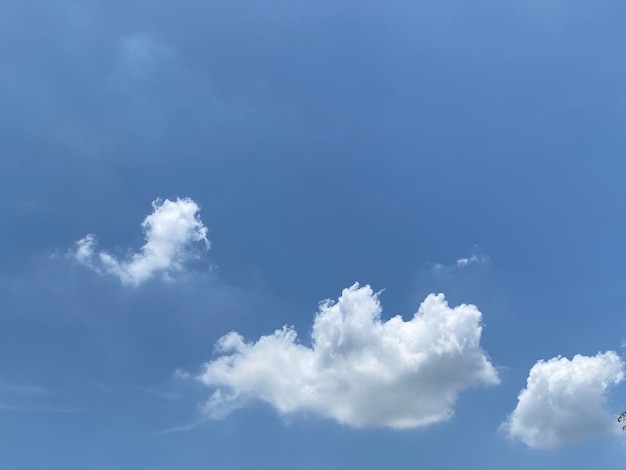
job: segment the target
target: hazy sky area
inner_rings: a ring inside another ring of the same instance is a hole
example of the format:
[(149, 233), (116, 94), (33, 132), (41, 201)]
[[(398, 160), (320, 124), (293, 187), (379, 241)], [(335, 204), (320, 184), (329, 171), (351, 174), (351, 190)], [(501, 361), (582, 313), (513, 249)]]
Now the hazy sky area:
[(10, 470), (462, 469), (600, 469), (618, 467), (626, 451), (626, 436), (615, 418), (626, 406), (626, 249), (626, 35), (624, 2), (540, 1), (281, 1), (7, 0), (0, 5), (0, 468)]

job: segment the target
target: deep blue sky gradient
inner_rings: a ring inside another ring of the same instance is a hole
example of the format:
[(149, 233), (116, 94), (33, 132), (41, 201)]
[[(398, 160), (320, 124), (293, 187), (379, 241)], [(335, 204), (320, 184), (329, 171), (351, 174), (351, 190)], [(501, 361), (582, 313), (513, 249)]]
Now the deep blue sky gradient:
[[(496, 429), (515, 405), (530, 368), (538, 359), (617, 350), (626, 334), (625, 305), (626, 111), (625, 5), (617, 1), (482, 2), (334, 2), (118, 1), (54, 2), (9, 0), (0, 5), (0, 367), (0, 402), (17, 408), (0, 412), (0, 467), (15, 470), (91, 469), (390, 468), (584, 469), (613, 467), (624, 453), (621, 439), (591, 439), (569, 448), (536, 452), (509, 441)], [(262, 404), (185, 432), (162, 434), (164, 430), (195, 422), (208, 391), (172, 378), (175, 368), (194, 371), (212, 357), (214, 341), (232, 329), (252, 339), (287, 324), (294, 325), (306, 343), (318, 301), (335, 297), (355, 280), (383, 290), (384, 318), (400, 313), (408, 319), (429, 292), (444, 292), (452, 305), (474, 302), (484, 314), (483, 346), (501, 371), (502, 385), (463, 393), (452, 421), (413, 431), (354, 430), (311, 415), (284, 419)], [(65, 255), (75, 240), (94, 232), (108, 250), (136, 248), (143, 244), (140, 224), (156, 197), (190, 196), (200, 204), (213, 249), (174, 284), (153, 281), (132, 290), (74, 264)], [(433, 263), (451, 264), (476, 250), (487, 255), (488, 264), (438, 273)], [(127, 55), (128, 37), (147, 44), (146, 55)], [(612, 409), (624, 408), (622, 385), (611, 396)], [(10, 390), (9, 383), (36, 386), (43, 390)]]

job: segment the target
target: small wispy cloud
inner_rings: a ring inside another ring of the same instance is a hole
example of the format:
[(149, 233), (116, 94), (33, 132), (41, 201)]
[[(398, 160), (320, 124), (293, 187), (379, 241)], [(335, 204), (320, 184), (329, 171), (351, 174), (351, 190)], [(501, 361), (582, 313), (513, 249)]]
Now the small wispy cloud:
[(471, 265), (477, 264), (478, 265), (482, 264), (486, 264), (489, 260), (488, 256), (483, 253), (478, 246), (474, 246), (471, 255), (467, 257), (458, 258), (454, 263), (448, 265), (441, 263), (436, 263), (432, 265), (432, 268), (436, 270), (455, 270), (462, 269)]
[(176, 426), (159, 431), (154, 434), (158, 435), (165, 435), (179, 433), (188, 432), (196, 428), (201, 425), (205, 421), (202, 421), (189, 424)]
[(474, 263), (483, 262), (485, 258), (480, 258), (475, 254), (474, 253), (471, 257), (467, 258), (461, 258), (456, 261), (456, 266), (460, 268), (462, 268), (470, 264)]
[(145, 218), (141, 225), (146, 241), (139, 251), (122, 260), (104, 251), (96, 251), (96, 237), (92, 233), (75, 242), (75, 247), (69, 254), (78, 262), (101, 274), (113, 275), (126, 285), (137, 286), (157, 275), (167, 280), (176, 272), (183, 271), (187, 261), (198, 257), (197, 245), (209, 250), (211, 244), (207, 238), (208, 230), (199, 217), (200, 206), (190, 198), (179, 198), (174, 201), (157, 199), (152, 203), (153, 212)]

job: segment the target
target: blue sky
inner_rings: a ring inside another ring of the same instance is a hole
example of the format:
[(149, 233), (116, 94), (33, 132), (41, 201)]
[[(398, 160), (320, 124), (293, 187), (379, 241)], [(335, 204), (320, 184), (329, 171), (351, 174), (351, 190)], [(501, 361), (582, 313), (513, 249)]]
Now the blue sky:
[(619, 2), (542, 1), (502, 2), (271, 2), (9, 1), (0, 4), (0, 192), (0, 467), (18, 470), (126, 470), (286, 468), (439, 468), (586, 469), (613, 466), (624, 454), (624, 437), (614, 419), (625, 405), (623, 345), (626, 334), (625, 252), (626, 99), (623, 19), (626, 7)]

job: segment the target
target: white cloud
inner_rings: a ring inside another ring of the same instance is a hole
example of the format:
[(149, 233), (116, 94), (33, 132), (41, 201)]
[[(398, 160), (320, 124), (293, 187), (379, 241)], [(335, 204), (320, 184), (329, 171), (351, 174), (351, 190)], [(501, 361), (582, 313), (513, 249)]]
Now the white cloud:
[(471, 256), (457, 259), (455, 263), (451, 265), (445, 265), (441, 263), (437, 263), (433, 265), (433, 268), (437, 270), (452, 270), (461, 269), (473, 264), (483, 264), (487, 263), (489, 259), (486, 255), (482, 253), (478, 246), (474, 246)]
[(207, 249), (210, 245), (207, 236), (207, 231), (198, 214), (200, 208), (198, 204), (189, 198), (172, 200), (157, 200), (153, 202), (153, 212), (145, 218), (141, 225), (145, 235), (146, 242), (138, 253), (134, 253), (125, 259), (119, 259), (104, 251), (96, 252), (96, 237), (90, 234), (77, 241), (72, 254), (77, 261), (100, 273), (110, 274), (119, 278), (123, 283), (136, 286), (158, 274), (167, 278), (173, 273), (182, 270), (186, 261), (197, 256), (194, 245), (202, 243)]
[(96, 240), (94, 235), (89, 234), (76, 242), (76, 248), (74, 254), (77, 261), (84, 264), (89, 264), (94, 254), (95, 244), (96, 246)]
[(467, 258), (461, 258), (456, 261), (456, 266), (460, 268), (467, 266), (469, 264), (475, 263), (483, 260), (480, 258), (475, 254), (474, 253), (471, 257)]
[(615, 418), (606, 411), (606, 393), (609, 388), (623, 381), (624, 377), (624, 363), (615, 352), (609, 351), (592, 357), (577, 355), (571, 360), (563, 357), (556, 357), (546, 361), (538, 361), (530, 370), (526, 388), (521, 391), (518, 397), (518, 405), (502, 426), (510, 437), (521, 441), (532, 448), (550, 448), (572, 443), (588, 436), (605, 434), (615, 431)]
[(459, 392), (475, 384), (495, 384), (499, 382), (497, 372), (480, 346), (482, 314), (475, 306), (464, 304), (451, 309), (442, 294), (428, 296), (410, 321), (405, 321), (398, 315), (383, 323), (378, 295), (369, 286), (361, 287), (356, 284), (342, 292), (339, 302), (323, 301), (313, 323), (311, 348), (300, 344), (293, 328), (284, 327), (249, 344), (237, 333), (231, 332), (219, 340), (216, 348), (221, 357), (205, 364), (199, 380), (215, 391), (204, 407), (210, 418), (221, 418), (252, 400), (260, 400), (274, 406), (282, 415), (300, 411), (312, 412), (350, 426), (359, 427), (381, 426), (395, 428), (411, 428), (433, 424), (451, 418)]

